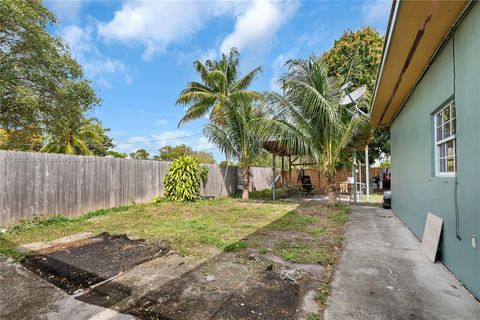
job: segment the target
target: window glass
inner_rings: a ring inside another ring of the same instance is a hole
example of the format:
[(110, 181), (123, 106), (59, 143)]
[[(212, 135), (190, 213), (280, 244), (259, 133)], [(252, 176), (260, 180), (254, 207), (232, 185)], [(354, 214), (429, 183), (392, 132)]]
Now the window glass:
[(439, 141), (443, 139), (443, 130), (442, 126), (441, 126), (437, 128), (437, 141)]
[(449, 106), (443, 110), (443, 116), (444, 122), (446, 122), (450, 120), (450, 106)]
[(455, 159), (453, 157), (449, 157), (447, 160), (447, 172), (455, 172)]
[(455, 138), (456, 128), (456, 112), (454, 103), (452, 102), (443, 108), (434, 115), (435, 123), (436, 146), (435, 159), (437, 175), (450, 175), (456, 172), (456, 148), (455, 144), (456, 136)]
[(442, 158), (439, 160), (440, 164), (440, 172), (446, 172), (445, 158)]
[(442, 117), (441, 112), (439, 112), (436, 117), (437, 119), (437, 127), (441, 127), (442, 123)]
[(446, 138), (450, 136), (451, 135), (450, 130), (450, 124), (451, 122), (449, 121), (444, 124), (443, 130), (444, 134), (443, 132), (443, 137)]

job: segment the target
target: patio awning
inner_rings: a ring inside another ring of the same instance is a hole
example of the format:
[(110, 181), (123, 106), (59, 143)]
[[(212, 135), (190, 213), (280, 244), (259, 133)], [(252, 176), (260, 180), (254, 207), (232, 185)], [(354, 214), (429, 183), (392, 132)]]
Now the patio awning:
[(290, 156), (295, 155), (295, 153), (289, 150), (279, 141), (264, 141), (263, 146), (264, 149), (275, 155), (280, 156)]
[(377, 126), (389, 127), (412, 92), (433, 58), (468, 5), (471, 1), (462, 0), (454, 1), (440, 1), (436, 0), (424, 1), (410, 1), (394, 0), (392, 6), (381, 64), (378, 75), (372, 109), (371, 121), (372, 125)]

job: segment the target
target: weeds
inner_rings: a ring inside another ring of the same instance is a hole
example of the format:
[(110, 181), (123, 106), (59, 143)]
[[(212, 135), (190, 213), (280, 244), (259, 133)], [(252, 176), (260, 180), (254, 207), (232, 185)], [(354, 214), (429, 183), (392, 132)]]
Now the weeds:
[(323, 317), (317, 314), (313, 313), (312, 313), (307, 316), (307, 320), (322, 320), (323, 318)]
[(288, 261), (296, 263), (317, 263), (321, 265), (332, 265), (335, 261), (335, 255), (326, 249), (319, 246), (315, 243), (307, 244), (309, 243), (303, 243), (299, 241), (280, 241), (276, 247), (276, 251), (280, 251), (279, 252), (282, 258)]
[(224, 246), (223, 251), (226, 252), (234, 252), (247, 248), (247, 244), (243, 241), (236, 241), (238, 242), (231, 243)]
[(327, 299), (330, 293), (330, 286), (327, 284), (323, 284), (318, 290), (316, 297), (317, 302), (322, 306), (322, 310), (325, 306), (327, 301)]
[(68, 218), (62, 215), (56, 215), (48, 217), (35, 216), (35, 217), (31, 219), (23, 220), (21, 223), (10, 226), (7, 230), (7, 234), (16, 234), (28, 231), (34, 229), (39, 229), (51, 226), (56, 227), (62, 227), (66, 226), (70, 224), (82, 222), (92, 218), (107, 215), (111, 213), (120, 212), (128, 210), (133, 206), (120, 206), (109, 209), (102, 209), (86, 213), (78, 217), (74, 218)]

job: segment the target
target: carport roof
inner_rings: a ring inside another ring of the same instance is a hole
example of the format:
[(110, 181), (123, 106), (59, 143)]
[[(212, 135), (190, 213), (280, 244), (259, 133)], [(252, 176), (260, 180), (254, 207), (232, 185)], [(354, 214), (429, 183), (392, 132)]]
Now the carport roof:
[(381, 65), (379, 69), (372, 109), (371, 120), (372, 125), (377, 126), (389, 127), (395, 117), (399, 112), (446, 38), (468, 5), (472, 1), (440, 1), (436, 0), (422, 1), (411, 1), (393, 0)]

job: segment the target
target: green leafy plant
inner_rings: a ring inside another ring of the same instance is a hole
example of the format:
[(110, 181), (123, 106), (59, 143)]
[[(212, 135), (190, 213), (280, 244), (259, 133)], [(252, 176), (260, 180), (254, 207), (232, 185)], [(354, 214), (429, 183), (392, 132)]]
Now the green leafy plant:
[(165, 198), (158, 195), (156, 196), (154, 196), (151, 201), (152, 204), (157, 204), (165, 201)]
[(205, 183), (207, 179), (208, 171), (207, 167), (200, 166), (198, 162), (193, 158), (189, 156), (177, 158), (170, 166), (169, 171), (164, 180), (165, 190), (165, 197), (170, 200), (179, 202), (188, 201), (197, 201), (200, 197), (200, 186)]

